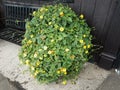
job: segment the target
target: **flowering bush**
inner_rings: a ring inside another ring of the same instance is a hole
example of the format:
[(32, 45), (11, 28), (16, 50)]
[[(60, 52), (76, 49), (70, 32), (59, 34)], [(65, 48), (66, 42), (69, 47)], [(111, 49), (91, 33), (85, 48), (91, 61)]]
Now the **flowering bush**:
[(22, 42), (22, 47), (19, 56), (21, 63), (23, 63), (29, 66), (30, 71), (33, 77), (35, 77), (38, 81), (46, 83), (54, 81), (63, 80), (63, 84), (66, 84), (66, 80), (70, 78), (74, 78), (77, 74), (79, 74), (81, 68), (86, 61), (88, 61), (89, 57), (90, 48), (92, 47), (92, 42), (91, 44), (92, 37), (90, 34), (91, 29), (89, 27), (85, 21), (83, 15), (80, 15), (79, 19), (78, 17), (73, 10), (67, 6), (63, 6), (62, 4), (57, 4), (59, 5), (49, 5), (41, 7), (38, 11), (34, 11), (33, 13), (33, 17), (31, 21), (27, 21), (26, 26), (26, 32), (24, 36), (25, 37), (23, 41)]

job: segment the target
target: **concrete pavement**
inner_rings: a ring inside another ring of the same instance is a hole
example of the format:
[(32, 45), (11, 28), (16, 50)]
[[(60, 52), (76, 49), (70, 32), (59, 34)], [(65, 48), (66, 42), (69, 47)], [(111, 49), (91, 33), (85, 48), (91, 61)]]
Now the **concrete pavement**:
[[(0, 73), (6, 77), (12, 82), (16, 82), (18, 83), (17, 86), (20, 86), (26, 90), (96, 90), (110, 74), (111, 72), (100, 68), (96, 65), (95, 64), (87, 63), (84, 66), (84, 67), (79, 75), (78, 79), (76, 80), (76, 84), (72, 84), (71, 81), (68, 81), (67, 85), (61, 85), (61, 83), (55, 84), (57, 83), (45, 84), (41, 84), (36, 81), (32, 76), (31, 78), (29, 71), (27, 71), (27, 67), (23, 65), (20, 65), (20, 63), (18, 57), (18, 53), (21, 47), (15, 44), (8, 42), (4, 40), (0, 39)], [(0, 89), (1, 90), (1, 86)]]
[(5, 78), (1, 73), (0, 76), (0, 90), (19, 90), (17, 88), (10, 84), (10, 83), (7, 78)]
[(112, 73), (106, 78), (108, 79), (105, 79), (103, 83), (99, 86), (97, 90), (120, 90), (120, 75), (116, 75), (118, 74), (116, 73), (112, 71)]

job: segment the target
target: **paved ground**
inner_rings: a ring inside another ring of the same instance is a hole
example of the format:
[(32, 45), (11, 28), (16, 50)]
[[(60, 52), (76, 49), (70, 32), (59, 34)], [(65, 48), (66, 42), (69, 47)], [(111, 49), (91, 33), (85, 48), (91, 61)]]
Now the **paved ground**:
[(99, 87), (97, 90), (120, 90), (120, 75), (118, 75), (114, 72), (112, 72), (107, 78)]
[(26, 90), (18, 83), (20, 82), (13, 81), (9, 81), (11, 80), (5, 77), (1, 74), (0, 75), (0, 90)]
[(10, 83), (7, 78), (5, 78), (1, 73), (0, 76), (0, 90), (19, 90), (12, 85)]
[[(5, 41), (0, 39), (0, 73), (6, 77), (10, 79), (9, 80), (4, 82), (8, 83), (9, 81), (12, 82), (12, 86), (18, 89), (19, 86), (19, 88), (24, 88), (24, 90), (95, 90), (99, 87), (100, 89), (100, 86), (107, 77), (109, 76), (111, 72), (106, 70), (102, 69), (95, 65), (90, 63), (87, 63), (85, 64), (83, 69), (79, 75), (79, 78), (76, 80), (76, 84), (72, 84), (69, 80), (67, 85), (63, 85), (54, 83), (48, 84), (39, 84), (35, 79), (31, 77), (29, 72), (27, 71), (27, 67), (19, 64), (18, 54), (19, 50), (21, 47), (12, 43)], [(4, 84), (6, 87), (10, 85), (7, 84)], [(1, 87), (0, 85), (0, 90), (2, 90)], [(9, 90), (11, 89), (6, 89)], [(16, 87), (17, 85), (18, 87)], [(21, 90), (23, 89), (19, 89)]]
[(0, 74), (0, 90), (10, 90), (8, 89), (12, 90), (7, 79)]

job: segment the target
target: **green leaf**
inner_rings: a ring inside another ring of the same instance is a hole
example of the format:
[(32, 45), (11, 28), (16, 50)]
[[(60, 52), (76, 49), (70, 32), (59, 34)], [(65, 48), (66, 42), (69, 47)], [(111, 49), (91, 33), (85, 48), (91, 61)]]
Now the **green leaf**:
[(70, 22), (72, 22), (72, 18), (68, 17), (67, 20)]

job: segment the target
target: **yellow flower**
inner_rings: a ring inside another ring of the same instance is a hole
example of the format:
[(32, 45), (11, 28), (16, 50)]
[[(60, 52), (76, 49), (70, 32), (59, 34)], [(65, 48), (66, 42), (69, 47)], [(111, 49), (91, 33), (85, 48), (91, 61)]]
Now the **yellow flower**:
[(61, 32), (65, 30), (64, 29), (63, 27), (59, 27), (61, 28), (59, 29)]
[(46, 53), (45, 55), (44, 53), (44, 57), (47, 57)]
[(25, 40), (27, 40), (26, 36), (24, 39)]
[(33, 42), (30, 40), (28, 40), (27, 44), (31, 44)]
[(85, 38), (86, 36), (84, 33), (83, 37)]
[(57, 24), (54, 25), (54, 26), (56, 30), (59, 26)]
[(40, 19), (43, 19), (43, 16), (41, 14)]
[(41, 13), (43, 11), (44, 11), (45, 8), (40, 8)]
[(49, 47), (45, 46), (43, 48), (44, 50), (48, 50), (46, 49)]
[(64, 85), (68, 84), (67, 83), (67, 81), (65, 80), (61, 83)]
[(61, 17), (65, 15), (64, 14), (63, 12), (60, 12), (60, 15)]
[(40, 57), (38, 58), (41, 60), (44, 58)]
[(80, 19), (83, 19), (84, 17), (84, 15), (82, 13), (80, 16)]
[(52, 54), (54, 52), (50, 50), (49, 49), (48, 54)]
[(51, 42), (54, 42), (54, 39), (52, 39)]
[(39, 66), (40, 65), (40, 61), (37, 61), (36, 65)]
[(87, 48), (90, 48), (90, 45), (88, 45)]
[(34, 74), (36, 76), (39, 72), (37, 69)]
[(33, 77), (34, 79), (36, 76), (36, 74), (34, 74)]
[(31, 38), (33, 38), (33, 35), (30, 35)]
[(33, 16), (35, 16), (36, 12), (35, 10), (33, 13)]
[(58, 69), (57, 74), (60, 74), (60, 71)]
[(88, 51), (85, 51), (86, 54), (88, 54)]
[(27, 60), (25, 61), (26, 65), (29, 65), (31, 63), (29, 62), (31, 61)]
[(74, 59), (76, 57), (73, 55), (69, 57), (72, 59)]
[(64, 72), (65, 76), (67, 73), (68, 72)]
[(40, 52), (43, 50), (41, 49), (37, 50)]
[(38, 55), (36, 52), (34, 55), (34, 57), (35, 59)]
[(79, 41), (81, 44), (85, 42), (82, 40)]
[(37, 76), (31, 74), (30, 76), (34, 78)]
[(53, 23), (51, 22), (47, 23), (50, 25)]
[(66, 72), (66, 68), (61, 68), (61, 72)]
[(31, 65), (31, 70), (35, 71), (34, 70), (36, 69), (32, 66)]
[(23, 53), (23, 57), (26, 57), (28, 55), (25, 53)]
[(38, 75), (39, 71), (37, 69), (35, 73), (37, 73)]
[(82, 47), (85, 49), (88, 47), (85, 45)]
[(48, 11), (48, 9), (44, 9), (47, 11)]
[(70, 50), (68, 48), (64, 50), (67, 52)]

